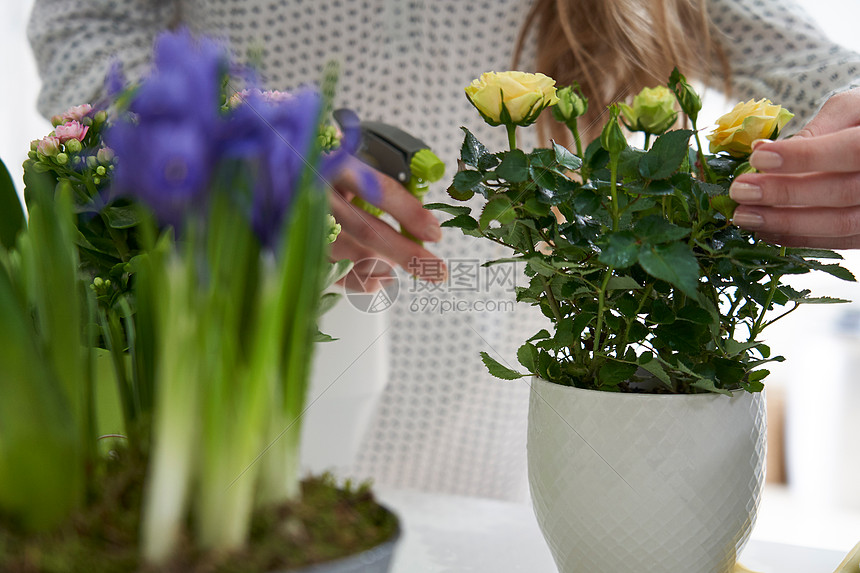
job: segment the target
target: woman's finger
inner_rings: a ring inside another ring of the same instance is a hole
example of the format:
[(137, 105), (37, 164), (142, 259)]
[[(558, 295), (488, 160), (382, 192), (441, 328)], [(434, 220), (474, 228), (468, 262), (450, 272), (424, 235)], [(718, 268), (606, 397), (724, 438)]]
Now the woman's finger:
[(771, 206), (801, 206), (846, 207), (860, 205), (860, 172), (846, 173), (834, 173), (830, 172), (798, 175), (764, 174), (745, 174), (736, 179), (730, 189), (730, 197), (740, 204)]
[(822, 207), (774, 207), (739, 205), (735, 211), (732, 222), (739, 227), (765, 235), (809, 237), (851, 237), (860, 234), (860, 207), (844, 207), (840, 208)]
[[(394, 262), (411, 273), (416, 274), (421, 278), (435, 282), (443, 282), (447, 276), (445, 267), (440, 259), (413, 241), (403, 236), (386, 223), (348, 202), (337, 193), (333, 193), (331, 201), (332, 213), (342, 228), (342, 232), (348, 235), (360, 245), (386, 259)], [(434, 261), (433, 265), (416, 265), (416, 261)]]
[(757, 144), (750, 158), (750, 164), (760, 172), (785, 174), (794, 173), (833, 172), (853, 172), (860, 171), (860, 127), (852, 127), (815, 137), (804, 137)]
[(388, 213), (411, 233), (420, 239), (428, 241), (437, 241), (441, 239), (442, 235), (440, 224), (434, 215), (423, 207), (420, 201), (409, 193), (400, 182), (377, 171), (353, 158), (335, 182), (335, 187), (340, 188), (368, 199), (365, 189), (374, 180), (378, 186), (377, 192), (370, 202)]

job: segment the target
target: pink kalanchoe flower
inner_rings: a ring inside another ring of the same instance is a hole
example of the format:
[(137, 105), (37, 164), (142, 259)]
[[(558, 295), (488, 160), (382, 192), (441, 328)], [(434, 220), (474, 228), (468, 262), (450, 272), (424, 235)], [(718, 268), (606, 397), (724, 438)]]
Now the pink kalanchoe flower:
[(61, 143), (59, 138), (54, 136), (46, 136), (38, 141), (36, 148), (37, 153), (47, 156), (56, 156), (60, 151), (60, 145)]
[(69, 140), (74, 139), (82, 141), (90, 127), (83, 125), (77, 121), (73, 120), (60, 125), (56, 126), (55, 131), (55, 135), (62, 144)]
[(75, 121), (79, 122), (91, 112), (93, 108), (90, 104), (82, 104), (70, 108), (63, 113), (53, 116), (51, 120), (54, 126), (58, 126), (66, 123), (70, 121)]

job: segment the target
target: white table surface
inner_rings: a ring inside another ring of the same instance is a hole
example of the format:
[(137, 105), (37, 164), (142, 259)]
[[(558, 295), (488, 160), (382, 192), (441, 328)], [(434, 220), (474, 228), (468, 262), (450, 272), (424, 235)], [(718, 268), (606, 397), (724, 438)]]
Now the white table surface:
[[(377, 494), (381, 502), (396, 511), (402, 520), (403, 537), (394, 560), (393, 573), (556, 573), (556, 568), (529, 505), (495, 500), (399, 490), (381, 490)], [(832, 573), (845, 556), (839, 552), (756, 540), (754, 535), (742, 554), (739, 562), (759, 573)]]

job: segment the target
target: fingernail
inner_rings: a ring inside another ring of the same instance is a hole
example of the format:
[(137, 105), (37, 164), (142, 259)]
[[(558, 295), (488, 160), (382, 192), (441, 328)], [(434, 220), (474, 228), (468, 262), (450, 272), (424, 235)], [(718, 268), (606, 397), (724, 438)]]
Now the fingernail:
[(737, 226), (748, 229), (756, 229), (762, 226), (764, 222), (763, 217), (757, 213), (745, 210), (740, 212), (736, 211), (732, 219), (732, 223)]
[(783, 160), (782, 156), (775, 152), (762, 150), (753, 153), (750, 158), (750, 164), (758, 170), (765, 170), (778, 168), (783, 165)]
[(730, 189), (730, 197), (737, 202), (754, 202), (760, 200), (762, 197), (762, 190), (758, 185), (742, 182), (734, 182)]
[(433, 223), (425, 227), (424, 234), (426, 240), (433, 241), (435, 242), (441, 240), (442, 236), (442, 230), (438, 224), (439, 223)]

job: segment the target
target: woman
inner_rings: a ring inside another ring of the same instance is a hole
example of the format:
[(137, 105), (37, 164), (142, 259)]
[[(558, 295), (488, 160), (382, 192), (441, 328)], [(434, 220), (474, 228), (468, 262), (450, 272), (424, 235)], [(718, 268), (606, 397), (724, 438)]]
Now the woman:
[[(456, 126), (465, 125), (496, 149), (504, 149), (504, 133), (486, 127), (462, 95), (462, 88), (484, 71), (508, 69), (515, 54), (520, 66), (550, 73), (562, 83), (576, 78), (586, 86), (596, 116), (608, 102), (636, 93), (642, 86), (665, 82), (671, 67), (679, 63), (685, 73), (724, 87), (727, 69), (735, 97), (768, 97), (787, 106), (797, 115), (794, 125), (802, 127), (834, 90), (850, 88), (860, 56), (831, 44), (795, 5), (777, 0), (541, 0), (433, 0), (228, 0), (128, 1), (36, 0), (29, 33), (45, 82), (38, 106), (47, 117), (72, 104), (95, 99), (111, 59), (119, 56), (132, 79), (145, 71), (151, 43), (158, 31), (183, 23), (195, 32), (225, 36), (238, 54), (259, 53), (265, 87), (285, 90), (316, 79), (323, 64), (332, 58), (342, 62), (337, 103), (354, 108), (364, 119), (381, 119), (422, 137), (451, 167), (462, 140)], [(526, 496), (525, 433), (528, 386), (522, 382), (500, 382), (487, 375), (478, 355), (483, 350), (502, 360), (513, 360), (519, 339), (541, 327), (541, 317), (527, 308), (473, 313), (490, 302), (512, 301), (515, 273), (487, 273), (478, 263), (508, 254), (458, 233), (448, 233), (433, 249), (449, 268), (450, 281), (437, 286), (404, 278), (402, 294), (387, 314), (391, 353), (389, 384), (353, 474), (374, 477), (377, 484), (512, 499)], [(359, 260), (374, 254), (407, 266), (413, 255), (435, 263), (430, 253), (403, 242), (383, 223), (334, 200), (333, 207), (346, 231), (335, 254)], [(428, 241), (439, 238), (438, 227), (394, 182), (380, 176), (389, 212)], [(847, 126), (830, 113), (835, 104), (810, 127), (812, 133)], [(760, 151), (791, 152), (806, 141), (763, 144)], [(774, 175), (754, 175), (769, 198)], [(341, 193), (361, 192), (352, 178), (338, 183)], [(459, 311), (440, 314), (441, 301), (460, 301)], [(443, 200), (443, 187), (433, 189), (428, 201)], [(411, 273), (439, 266), (422, 264)]]

